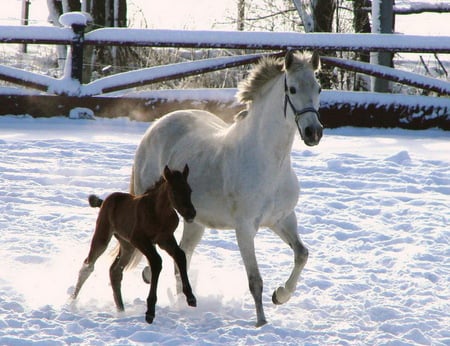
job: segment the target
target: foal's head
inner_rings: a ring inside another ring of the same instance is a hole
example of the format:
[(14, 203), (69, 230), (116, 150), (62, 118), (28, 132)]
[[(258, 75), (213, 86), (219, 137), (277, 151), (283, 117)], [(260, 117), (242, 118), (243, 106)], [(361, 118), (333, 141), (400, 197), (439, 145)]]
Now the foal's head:
[(184, 168), (183, 172), (178, 171), (169, 169), (168, 166), (165, 166), (163, 174), (163, 178), (167, 183), (169, 194), (169, 198), (172, 205), (187, 222), (192, 222), (196, 215), (196, 211), (191, 201), (191, 189), (187, 181), (187, 179), (189, 172), (189, 168), (187, 163)]

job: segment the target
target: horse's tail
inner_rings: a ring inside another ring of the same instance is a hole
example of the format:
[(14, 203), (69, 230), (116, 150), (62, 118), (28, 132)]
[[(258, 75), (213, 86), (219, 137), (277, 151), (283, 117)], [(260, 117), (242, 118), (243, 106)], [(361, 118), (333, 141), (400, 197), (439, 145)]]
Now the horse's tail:
[(89, 195), (88, 199), (90, 207), (96, 208), (96, 207), (100, 208), (103, 202), (104, 201), (97, 196), (95, 195)]
[[(141, 252), (136, 249), (134, 249), (134, 251), (128, 264), (126, 265), (125, 270), (128, 270), (133, 268), (137, 266), (140, 262), (143, 256)], [(130, 194), (134, 195), (135, 194), (134, 187), (134, 180), (135, 174), (134, 170), (134, 166), (133, 164), (130, 180), (129, 191), (130, 189)], [(111, 250), (110, 256), (115, 259), (119, 256), (120, 248), (120, 243), (117, 243), (115, 247)]]

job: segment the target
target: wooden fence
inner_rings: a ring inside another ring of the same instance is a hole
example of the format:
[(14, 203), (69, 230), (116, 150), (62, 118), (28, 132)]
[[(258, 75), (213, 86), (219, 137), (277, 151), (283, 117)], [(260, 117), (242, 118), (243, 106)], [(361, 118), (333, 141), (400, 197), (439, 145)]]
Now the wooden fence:
[[(44, 91), (45, 95), (40, 94), (0, 95), (0, 114), (21, 114), (26, 113), (37, 116), (44, 115), (61, 115), (67, 108), (85, 106), (94, 110), (97, 116), (107, 116), (105, 109), (110, 112), (114, 107), (108, 105), (124, 102), (130, 110), (137, 106), (145, 114), (149, 110), (141, 104), (151, 104), (152, 115), (144, 116), (144, 120), (150, 120), (163, 113), (154, 111), (158, 104), (167, 103), (162, 100), (116, 97), (105, 94), (110, 92), (230, 67), (255, 62), (262, 54), (233, 56), (137, 70), (102, 78), (87, 84), (82, 84), (83, 60), (83, 51), (86, 45), (116, 45), (165, 47), (251, 49), (265, 51), (275, 51), (274, 55), (280, 55), (287, 49), (319, 49), (323, 51), (372, 51), (450, 53), (450, 37), (376, 34), (314, 34), (258, 32), (192, 31), (111, 28), (99, 29), (85, 33), (87, 18), (79, 12), (62, 15), (61, 22), (67, 26), (62, 28), (35, 26), (12, 27), (0, 26), (0, 43), (42, 44), (59, 44), (71, 46), (71, 52), (64, 78), (58, 79), (0, 65), (0, 78), (26, 87)], [(324, 124), (329, 127), (349, 125), (387, 127), (397, 126), (415, 128), (439, 127), (450, 131), (450, 83), (443, 81), (397, 70), (333, 58), (323, 57), (323, 63), (348, 69), (434, 91), (443, 97), (435, 98), (437, 102), (428, 102), (419, 97), (398, 97), (390, 103), (377, 101), (376, 94), (364, 93), (342, 93), (338, 104), (334, 104), (326, 97), (333, 94), (323, 93), (321, 110)], [(233, 112), (240, 108), (232, 100), (222, 105)], [(186, 100), (174, 107), (194, 106), (196, 100)], [(366, 102), (355, 102), (356, 94)], [(47, 107), (39, 108), (39, 103)], [(44, 102), (37, 101), (44, 98)]]

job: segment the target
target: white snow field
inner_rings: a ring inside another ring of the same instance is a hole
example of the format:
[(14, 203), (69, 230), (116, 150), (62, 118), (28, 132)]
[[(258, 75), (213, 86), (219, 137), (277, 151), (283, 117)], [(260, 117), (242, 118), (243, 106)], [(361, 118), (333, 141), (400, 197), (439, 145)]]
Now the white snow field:
[(326, 130), (319, 146), (309, 149), (297, 140), (291, 157), (302, 189), (296, 212), (299, 220), (298, 231), (310, 251), (310, 257), (294, 295), (288, 303), (277, 307), (271, 303), (272, 291), (287, 279), (293, 264), (293, 253), (279, 238), (267, 230), (261, 229), (256, 238), (257, 253), (264, 284), (264, 304), (269, 324), (255, 329), (255, 309), (233, 231), (208, 230), (196, 251), (189, 274), (198, 303), (198, 308), (187, 307), (184, 297), (176, 297), (172, 260), (163, 254), (164, 266), (159, 286), (156, 318), (151, 326), (144, 321), (148, 288), (141, 279), (141, 271), (145, 264), (124, 274), (123, 293), (126, 309), (124, 313), (116, 312), (108, 277), (108, 270), (111, 258), (105, 254), (97, 263), (96, 270), (84, 287), (77, 302), (71, 304), (69, 297), (82, 263), (87, 253), (98, 210), (88, 207), (87, 197), (91, 192), (104, 196), (114, 191), (127, 191), (134, 151), (149, 124), (121, 119), (74, 120), (66, 118), (39, 119), (5, 116), (0, 119), (0, 345), (322, 345), (450, 345), (450, 133), (438, 130), (418, 131), (346, 128)]

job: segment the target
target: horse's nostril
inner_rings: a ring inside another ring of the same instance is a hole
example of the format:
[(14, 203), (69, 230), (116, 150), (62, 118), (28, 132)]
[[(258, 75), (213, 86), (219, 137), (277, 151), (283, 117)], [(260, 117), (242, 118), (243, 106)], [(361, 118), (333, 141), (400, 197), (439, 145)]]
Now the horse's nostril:
[(305, 136), (308, 138), (312, 137), (313, 133), (313, 132), (312, 128), (308, 126), (308, 127), (305, 128)]
[(318, 135), (319, 139), (322, 137), (323, 133), (323, 129), (321, 126), (318, 131)]

